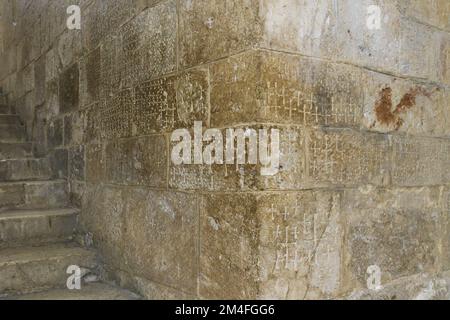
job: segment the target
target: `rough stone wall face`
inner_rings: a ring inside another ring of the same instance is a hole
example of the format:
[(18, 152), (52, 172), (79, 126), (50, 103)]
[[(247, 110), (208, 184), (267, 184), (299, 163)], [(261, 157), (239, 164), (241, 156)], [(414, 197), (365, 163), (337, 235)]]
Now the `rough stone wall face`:
[[(380, 28), (372, 30), (367, 27), (367, 9), (374, 1), (326, 0), (115, 0), (111, 1), (91, 0), (1, 1), (0, 42), (0, 86), (27, 125), (29, 138), (35, 141), (35, 154), (49, 157), (56, 173), (70, 184), (72, 203), (81, 208), (80, 233), (101, 252), (107, 272), (120, 283), (150, 298), (312, 299), (317, 298), (448, 298), (449, 275), (450, 153), (450, 2), (446, 0), (376, 0), (381, 16)], [(202, 121), (203, 129), (212, 128), (276, 128), (280, 130), (280, 164), (278, 174), (264, 177), (258, 164), (175, 165), (171, 160), (173, 130), (193, 127), (195, 121)], [(81, 30), (66, 29), (67, 6), (75, 4), (81, 7)], [(381, 272), (382, 290), (368, 290), (368, 267), (377, 266)]]

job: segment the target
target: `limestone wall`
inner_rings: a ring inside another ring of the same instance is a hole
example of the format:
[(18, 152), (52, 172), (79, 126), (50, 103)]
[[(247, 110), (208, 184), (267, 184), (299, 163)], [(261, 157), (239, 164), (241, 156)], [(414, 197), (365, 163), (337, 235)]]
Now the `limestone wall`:
[[(82, 208), (80, 223), (82, 238), (101, 252), (108, 272), (120, 283), (150, 298), (385, 298), (444, 297), (448, 295), (449, 246), (450, 180), (450, 21), (449, 0), (360, 0), (112, 0), (3, 0), (1, 4), (0, 85), (27, 124), (29, 137), (36, 141), (35, 154), (52, 158), (55, 171), (69, 182), (73, 204)], [(194, 120), (203, 122), (204, 128), (279, 128), (281, 135), (281, 162), (278, 175), (262, 176), (258, 165), (175, 165), (171, 160), (171, 133), (178, 128), (192, 128)], [(75, 4), (81, 7), (81, 30), (67, 30), (67, 6)], [(380, 271), (383, 290), (367, 290), (368, 268), (375, 265)], [(368, 28), (368, 7), (375, 4), (382, 14), (379, 28)]]

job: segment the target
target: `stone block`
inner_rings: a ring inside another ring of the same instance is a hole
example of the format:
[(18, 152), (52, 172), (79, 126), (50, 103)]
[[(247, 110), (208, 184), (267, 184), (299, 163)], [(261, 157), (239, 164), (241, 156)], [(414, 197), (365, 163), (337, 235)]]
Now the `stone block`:
[(406, 80), (373, 72), (367, 72), (364, 77), (364, 115), (363, 126), (367, 129), (380, 132), (402, 132), (413, 135), (445, 136), (448, 131), (447, 127), (450, 116), (450, 112), (447, 106), (446, 98), (448, 94), (442, 86), (422, 83), (410, 80)]
[(70, 179), (75, 180), (83, 181), (85, 178), (85, 147), (82, 145), (76, 147), (70, 148), (68, 152), (68, 175)]
[(392, 184), (400, 186), (430, 186), (449, 183), (450, 175), (448, 168), (450, 161), (449, 151), (450, 143), (443, 139), (425, 138), (427, 137), (415, 138), (410, 138), (407, 136), (392, 136), (393, 151), (392, 170)]
[(199, 121), (208, 122), (209, 112), (209, 87), (208, 74), (207, 70), (198, 68), (175, 76), (167, 77), (142, 83), (135, 88), (135, 108), (133, 112), (133, 135), (144, 135), (159, 132), (163, 132), (172, 131), (178, 128), (188, 128), (192, 126), (194, 121)]
[(0, 292), (4, 295), (15, 295), (47, 290), (53, 288), (61, 288), (65, 287), (67, 279), (67, 268), (71, 265), (77, 265), (85, 268), (92, 269), (96, 267), (97, 263), (95, 253), (90, 251), (65, 244), (59, 244), (37, 247), (8, 248), (1, 250), (0, 268), (1, 272), (0, 287)]
[(128, 137), (132, 136), (132, 123), (134, 107), (134, 93), (131, 89), (127, 89), (116, 93), (117, 94), (102, 102), (101, 104), (97, 105), (98, 111), (92, 110), (94, 113), (90, 114), (92, 118), (98, 117), (100, 137), (104, 139), (112, 139)]
[(399, 5), (407, 16), (411, 17), (426, 24), (432, 25), (440, 28), (449, 30), (450, 26), (449, 16), (450, 14), (450, 5), (448, 1), (444, 0), (439, 0), (431, 2), (424, 0), (413, 0), (405, 2), (403, 1), (398, 1)]
[(206, 62), (215, 60), (250, 48), (257, 44), (261, 36), (260, 18), (258, 12), (259, 4), (258, 0), (219, 1), (199, 0), (181, 2), (179, 8), (179, 15), (180, 19), (179, 24), (180, 35), (179, 44), (180, 64), (185, 67), (198, 65)]
[(68, 176), (68, 172), (69, 168), (68, 166), (69, 158), (69, 154), (68, 149), (56, 149), (51, 152), (49, 156), (51, 168), (52, 171), (54, 176), (60, 178), (60, 179), (69, 177)]
[(47, 144), (49, 149), (51, 149), (62, 146), (63, 144), (64, 132), (63, 125), (63, 119), (56, 119), (54, 120), (49, 122), (47, 126)]
[(59, 81), (59, 101), (60, 109), (61, 113), (65, 113), (76, 110), (79, 104), (79, 70), (78, 63), (75, 63), (61, 74)]
[(4, 160), (0, 161), (0, 180), (5, 181), (12, 181), (35, 180), (47, 180), (53, 176), (50, 169), (50, 164), (48, 159), (43, 158), (41, 159), (20, 159)]
[(298, 124), (310, 127), (315, 126), (334, 126), (357, 127), (361, 125), (363, 97), (363, 89), (360, 84), (362, 80), (362, 72), (356, 68), (283, 53), (277, 53), (262, 51), (250, 51), (212, 64), (210, 68), (211, 78), (211, 123), (213, 127), (236, 124), (246, 122), (266, 122)]
[(339, 194), (331, 192), (306, 192), (243, 194), (231, 193), (227, 194), (205, 196), (202, 203), (201, 224), (201, 253), (200, 296), (204, 298), (225, 299), (297, 299), (332, 296), (338, 294), (341, 284), (341, 277), (343, 264), (341, 247), (343, 230), (339, 223)]
[(367, 288), (367, 280), (369, 276), (367, 272), (369, 266), (377, 266), (381, 272), (381, 286), (393, 280), (420, 273), (437, 271), (439, 234), (439, 227), (442, 210), (440, 206), (440, 192), (438, 188), (381, 189), (370, 187), (361, 187), (357, 189), (345, 191), (342, 205), (342, 211), (345, 215), (346, 235), (345, 245), (346, 249), (347, 280), (351, 288)]
[(64, 146), (68, 146), (79, 145), (84, 142), (85, 126), (85, 112), (78, 111), (64, 117)]
[(262, 39), (259, 45), (264, 48), (269, 48), (282, 51), (296, 52), (300, 52), (306, 55), (313, 56), (330, 57), (339, 58), (342, 49), (337, 41), (338, 17), (339, 19), (338, 10), (339, 6), (336, 1), (326, 0), (322, 0), (311, 2), (306, 0), (302, 0), (293, 2), (288, 0), (262, 0), (260, 3), (260, 9), (259, 13), (262, 23)]
[(15, 247), (27, 245), (34, 245), (60, 241), (64, 241), (71, 240), (76, 224), (76, 220), (77, 210), (71, 209), (56, 209), (50, 210), (17, 210), (2, 212), (0, 219), (0, 247)]
[[(147, 279), (193, 294), (197, 293), (197, 276), (199, 271), (198, 258), (199, 253), (198, 214), (198, 197), (193, 194), (152, 191), (144, 189), (132, 188), (125, 191), (124, 196), (128, 199), (125, 210), (124, 231), (123, 241), (127, 243), (124, 258), (127, 268), (139, 277)], [(173, 246), (174, 242), (179, 245)]]
[[(143, 185), (141, 186), (163, 187), (167, 185), (167, 159), (168, 155), (165, 136), (150, 136), (148, 137), (127, 139), (115, 141), (108, 144), (105, 151), (105, 172), (107, 181), (114, 184)], [(102, 166), (96, 160), (96, 167)]]
[(90, 144), (86, 146), (86, 181), (89, 182), (97, 183), (105, 181), (105, 177), (106, 163), (104, 146), (101, 144)]
[(0, 143), (0, 158), (3, 159), (13, 159), (31, 157), (32, 147), (31, 143)]
[(100, 96), (101, 82), (100, 75), (101, 77), (101, 63), (100, 48), (98, 47), (88, 54), (82, 57), (80, 65), (80, 105), (84, 107), (89, 105), (99, 100)]

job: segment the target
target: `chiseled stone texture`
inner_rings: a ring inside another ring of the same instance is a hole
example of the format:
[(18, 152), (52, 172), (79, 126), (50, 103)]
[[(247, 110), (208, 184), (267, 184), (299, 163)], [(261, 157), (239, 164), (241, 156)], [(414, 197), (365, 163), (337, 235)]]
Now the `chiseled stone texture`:
[(200, 296), (225, 299), (288, 299), (321, 298), (336, 296), (341, 289), (343, 228), (340, 224), (340, 196), (338, 192), (305, 191), (296, 193), (252, 194), (239, 194), (209, 195), (204, 197), (201, 215)]
[[(30, 140), (34, 145), (10, 147), (5, 152), (8, 159), (0, 161), (0, 175), (9, 181), (0, 185), (0, 211), (15, 206), (22, 208), (73, 205), (81, 208), (79, 238), (98, 249), (108, 277), (150, 299), (234, 298), (285, 299), (344, 298), (357, 299), (440, 299), (449, 297), (450, 171), (450, 2), (446, 0), (315, 0), (59, 0), (25, 1), (0, 1), (0, 88), (0, 113), (17, 113), (26, 127), (27, 136), (15, 136), (7, 125), (0, 130), (8, 140)], [(226, 129), (280, 129), (280, 162), (276, 175), (262, 176), (262, 164), (173, 165), (171, 132), (184, 127), (191, 132), (195, 121), (201, 121), (204, 129), (219, 128), (225, 137)], [(367, 267), (378, 264), (382, 273), (382, 290), (367, 290)], [(66, 23), (68, 5), (81, 6), (81, 30), (67, 30)], [(380, 29), (368, 28), (368, 6), (377, 5), (381, 13)], [(18, 160), (19, 155), (30, 156), (31, 149), (40, 160)], [(40, 181), (54, 178), (65, 179), (54, 184)], [(39, 181), (23, 184), (22, 179), (31, 177)]]
[(259, 9), (259, 0), (189, 0), (187, 1), (179, 1), (179, 27), (180, 37), (179, 44), (180, 64), (187, 67), (197, 65), (209, 61), (224, 57), (251, 47), (257, 44), (261, 36)]
[(157, 191), (134, 187), (129, 188), (93, 186), (88, 186), (81, 213), (81, 222), (90, 233), (94, 234), (93, 243), (103, 251), (107, 267), (125, 271), (135, 276), (166, 285), (195, 295), (197, 286), (199, 238), (198, 229), (198, 196), (192, 194)]
[(382, 189), (376, 189), (372, 187), (361, 187), (356, 190), (344, 191), (342, 210), (344, 217), (346, 231), (345, 252), (345, 260), (348, 267), (346, 276), (350, 288), (367, 288), (366, 283), (368, 277), (367, 268), (372, 265), (378, 266), (381, 271), (381, 281), (382, 285), (399, 278), (426, 272), (432, 273), (438, 270), (438, 258), (440, 235), (440, 224), (442, 220), (441, 193), (440, 188)]

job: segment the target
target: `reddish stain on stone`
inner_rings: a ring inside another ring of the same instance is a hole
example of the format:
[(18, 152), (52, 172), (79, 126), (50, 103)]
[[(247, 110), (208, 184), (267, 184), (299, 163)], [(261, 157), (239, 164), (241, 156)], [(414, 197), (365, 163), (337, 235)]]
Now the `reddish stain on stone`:
[[(376, 118), (379, 123), (383, 125), (389, 126), (393, 126), (395, 130), (399, 129), (403, 123), (403, 120), (400, 116), (400, 114), (405, 112), (411, 108), (416, 105), (416, 97), (419, 95), (425, 96), (429, 98), (431, 97), (431, 93), (422, 88), (412, 88), (402, 97), (400, 101), (396, 106), (394, 110), (392, 110), (393, 105), (392, 100), (392, 89), (389, 87), (385, 87), (387, 88), (382, 89), (379, 95), (379, 99), (375, 102), (375, 110)], [(375, 123), (371, 126), (371, 127), (375, 126)]]
[(416, 98), (419, 94), (427, 97), (430, 98), (431, 94), (425, 90), (421, 88), (413, 88), (415, 89), (410, 89), (410, 91), (404, 95), (394, 111), (394, 114), (405, 112), (416, 104)]
[(376, 117), (378, 121), (382, 124), (386, 125), (390, 125), (396, 121), (396, 117), (392, 112), (392, 89), (386, 86), (380, 93), (379, 99), (376, 101), (375, 108)]

